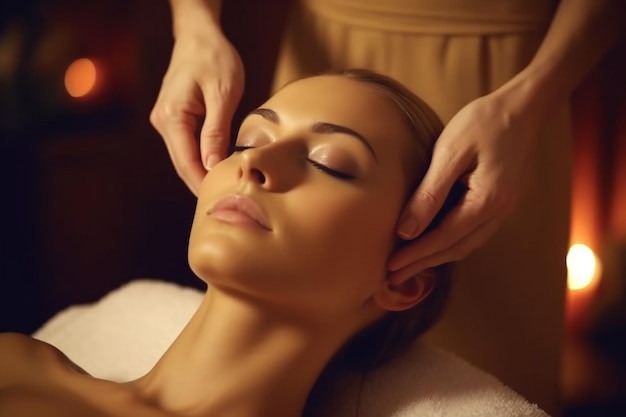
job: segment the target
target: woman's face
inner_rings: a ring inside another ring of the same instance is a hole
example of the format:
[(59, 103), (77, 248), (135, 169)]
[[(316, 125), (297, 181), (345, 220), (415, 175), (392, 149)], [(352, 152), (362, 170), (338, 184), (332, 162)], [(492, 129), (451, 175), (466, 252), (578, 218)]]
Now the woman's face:
[(291, 83), (246, 117), (239, 130), (235, 152), (208, 173), (201, 187), (189, 243), (189, 261), (194, 272), (212, 286), (269, 301), (271, 305), (323, 316), (356, 308), (367, 303), (375, 289), (385, 283), (386, 262), (395, 242), (395, 225), (417, 168), (410, 165), (417, 159), (416, 139), (412, 138), (404, 117), (388, 97), (370, 86), (339, 76), (320, 76)]

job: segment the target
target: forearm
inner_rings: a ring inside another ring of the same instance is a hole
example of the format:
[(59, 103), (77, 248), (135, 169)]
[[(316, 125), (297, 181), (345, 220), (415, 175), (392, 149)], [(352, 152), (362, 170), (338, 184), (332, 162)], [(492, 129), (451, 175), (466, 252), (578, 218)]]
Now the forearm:
[(202, 35), (208, 33), (217, 32), (221, 33), (220, 17), (222, 2), (221, 0), (170, 0), (173, 22), (173, 35), (176, 40), (183, 34)]
[(573, 91), (616, 42), (619, 37), (624, 18), (624, 3), (619, 0), (562, 0), (542, 44), (528, 66), (501, 89), (522, 91), (521, 107), (537, 114), (537, 118), (541, 120), (550, 114), (551, 109), (568, 99)]

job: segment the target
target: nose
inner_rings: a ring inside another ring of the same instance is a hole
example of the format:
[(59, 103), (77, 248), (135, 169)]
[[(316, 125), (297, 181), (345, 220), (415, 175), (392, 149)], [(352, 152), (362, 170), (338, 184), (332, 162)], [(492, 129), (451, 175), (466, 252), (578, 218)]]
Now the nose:
[(250, 148), (242, 151), (240, 155), (239, 177), (241, 181), (246, 181), (256, 185), (268, 191), (278, 192), (279, 191), (285, 191), (294, 185), (300, 177), (298, 167), (298, 152), (296, 148), (288, 144), (275, 142), (256, 148)]
[(266, 178), (264, 173), (260, 170), (256, 168), (252, 168), (250, 171), (250, 173), (252, 177), (256, 177), (257, 181), (260, 185), (264, 185), (265, 184), (267, 179)]

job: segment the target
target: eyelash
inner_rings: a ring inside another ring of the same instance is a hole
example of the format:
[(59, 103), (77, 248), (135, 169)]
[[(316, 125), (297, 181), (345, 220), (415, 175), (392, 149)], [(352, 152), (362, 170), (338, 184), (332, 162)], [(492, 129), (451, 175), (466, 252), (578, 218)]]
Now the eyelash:
[[(342, 180), (353, 180), (354, 178), (353, 176), (333, 169), (327, 166), (308, 158), (306, 160), (315, 168), (329, 175)], [(251, 146), (246, 146), (234, 145), (231, 149), (231, 153), (242, 152), (246, 150), (255, 147)]]

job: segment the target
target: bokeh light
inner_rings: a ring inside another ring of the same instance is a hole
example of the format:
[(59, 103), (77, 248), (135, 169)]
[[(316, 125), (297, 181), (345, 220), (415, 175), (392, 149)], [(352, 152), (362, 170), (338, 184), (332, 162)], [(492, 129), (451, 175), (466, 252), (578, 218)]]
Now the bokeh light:
[(598, 259), (592, 250), (587, 246), (583, 244), (575, 244), (570, 247), (567, 256), (566, 261), (568, 272), (568, 288), (571, 290), (580, 290), (586, 288), (591, 284), (598, 273), (599, 265)]
[(97, 71), (95, 63), (91, 60), (87, 58), (80, 58), (71, 63), (67, 69), (65, 75), (65, 86), (70, 96), (77, 98), (82, 97), (90, 93), (93, 89), (96, 83), (97, 75)]

